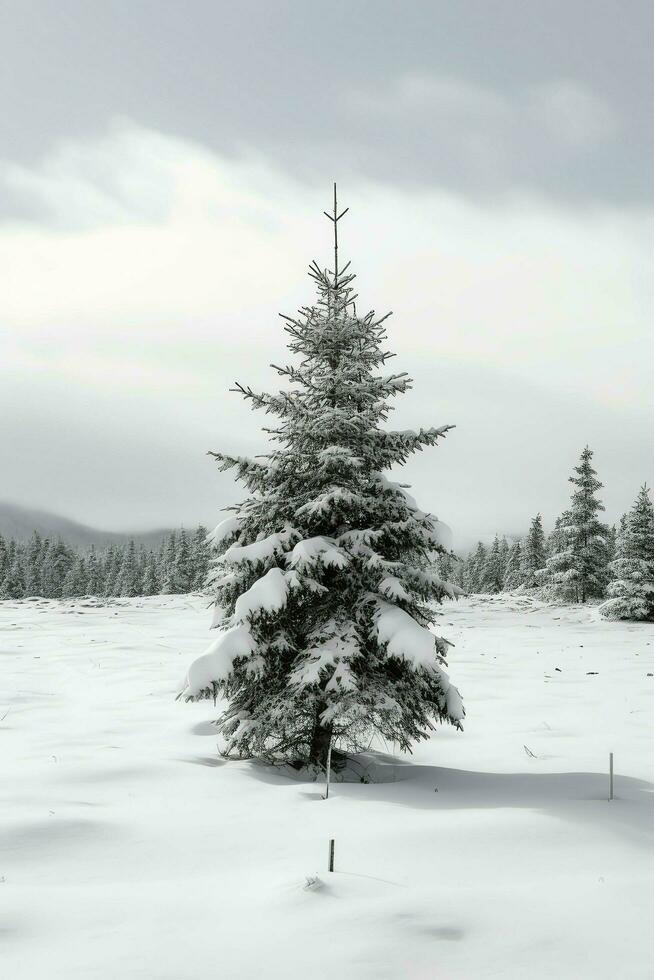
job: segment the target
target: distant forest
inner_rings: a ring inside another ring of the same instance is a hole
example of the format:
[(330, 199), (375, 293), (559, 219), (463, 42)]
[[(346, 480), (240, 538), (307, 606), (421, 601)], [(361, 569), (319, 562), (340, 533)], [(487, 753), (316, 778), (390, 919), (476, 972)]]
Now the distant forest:
[(59, 538), (51, 539), (34, 532), (26, 543), (7, 540), (0, 535), (0, 599), (42, 597), (54, 599), (84, 596), (117, 597), (149, 596), (164, 593), (187, 593), (204, 588), (208, 572), (210, 551), (206, 527), (198, 526), (192, 533), (183, 528), (169, 534), (157, 550), (149, 549), (130, 540), (124, 545), (112, 544), (102, 548), (75, 549)]

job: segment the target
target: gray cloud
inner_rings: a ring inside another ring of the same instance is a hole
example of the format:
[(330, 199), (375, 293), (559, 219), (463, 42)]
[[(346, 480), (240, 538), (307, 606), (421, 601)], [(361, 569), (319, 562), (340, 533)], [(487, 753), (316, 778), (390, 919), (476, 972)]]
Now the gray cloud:
[(151, 0), (90, 4), (80, 0), (28, 0), (4, 7), (2, 16), (0, 108), (6, 157), (31, 164), (58, 141), (98, 135), (116, 117), (127, 117), (142, 125), (195, 140), (229, 155), (255, 150), (297, 176), (321, 182), (333, 174), (449, 188), (470, 195), (495, 195), (519, 188), (575, 200), (651, 201), (654, 157), (654, 121), (649, 107), (654, 75), (649, 43), (654, 25), (654, 7), (644, 0), (632, 0), (627, 10), (618, 2), (595, 0), (590, 15), (587, 0), (556, 0), (536, 5), (514, 0), (398, 3), (387, 0), (334, 1), (327, 9), (314, 3), (190, 0), (184, 4)]
[(393, 419), (402, 427), (425, 423), (458, 425), (443, 447), (414, 461), (407, 471), (420, 501), (453, 525), (459, 541), (498, 530), (520, 530), (538, 508), (551, 520), (567, 501), (567, 475), (585, 441), (594, 446), (612, 520), (629, 504), (652, 459), (651, 360), (654, 125), (650, 108), (653, 70), (649, 47), (654, 10), (649, 3), (596, 2), (551, 0), (546, 4), (494, 1), (312, 3), (115, 0), (106, 3), (28, 0), (3, 7), (0, 42), (0, 443), (6, 461), (1, 494), (111, 528), (212, 518), (240, 493), (205, 457), (207, 448), (261, 452), (260, 420), (226, 392), (236, 378), (260, 387), (276, 383), (266, 365), (280, 356), (285, 338), (275, 315), (311, 298), (303, 272), (309, 259), (328, 256), (328, 233), (319, 216), (331, 178), (342, 180), (351, 211), (344, 237), (364, 294), (380, 309), (393, 307), (389, 343), (417, 383)]

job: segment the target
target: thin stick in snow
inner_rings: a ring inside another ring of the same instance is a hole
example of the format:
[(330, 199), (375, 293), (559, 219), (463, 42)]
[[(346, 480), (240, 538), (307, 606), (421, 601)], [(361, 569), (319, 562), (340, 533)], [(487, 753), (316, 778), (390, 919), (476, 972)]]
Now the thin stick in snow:
[(335, 840), (331, 838), (329, 842), (328, 863), (328, 872), (334, 872), (334, 860)]
[(609, 752), (609, 801), (612, 801), (614, 797), (613, 789), (614, 775), (613, 756), (613, 752)]

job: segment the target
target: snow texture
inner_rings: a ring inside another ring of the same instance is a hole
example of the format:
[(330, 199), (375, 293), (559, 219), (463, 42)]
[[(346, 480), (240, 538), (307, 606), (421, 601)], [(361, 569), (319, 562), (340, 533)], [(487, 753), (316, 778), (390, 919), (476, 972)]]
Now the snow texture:
[[(454, 980), (613, 980), (651, 977), (651, 888), (654, 833), (654, 638), (652, 624), (606, 621), (591, 607), (549, 607), (524, 597), (465, 599), (443, 608), (443, 631), (453, 640), (452, 667), (466, 694), (466, 731), (442, 727), (410, 756), (375, 754), (358, 757), (357, 776), (374, 782), (332, 783), (329, 802), (321, 799), (323, 788), (271, 768), (217, 757), (213, 703), (174, 702), (180, 666), (206, 644), (206, 599), (178, 595), (142, 600), (0, 602), (0, 732), (3, 774), (0, 848), (0, 973), (13, 980), (202, 980), (215, 972), (224, 980), (424, 980), (438, 976)], [(608, 751), (615, 752), (615, 801), (608, 803)], [(336, 840), (336, 872), (325, 870), (328, 838)], [(305, 890), (306, 878), (319, 878), (324, 887)]]

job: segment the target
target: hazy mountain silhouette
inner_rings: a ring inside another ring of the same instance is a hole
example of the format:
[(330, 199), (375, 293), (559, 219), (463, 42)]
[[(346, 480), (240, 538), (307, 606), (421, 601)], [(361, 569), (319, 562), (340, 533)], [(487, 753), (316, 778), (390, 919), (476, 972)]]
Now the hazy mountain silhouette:
[(85, 548), (93, 544), (100, 546), (122, 543), (132, 538), (136, 541), (151, 546), (158, 546), (170, 530), (160, 529), (136, 532), (115, 532), (100, 530), (49, 512), (28, 508), (9, 502), (0, 502), (0, 534), (8, 539), (13, 538), (19, 541), (26, 541), (36, 529), (43, 537), (60, 538), (72, 546), (79, 548)]

